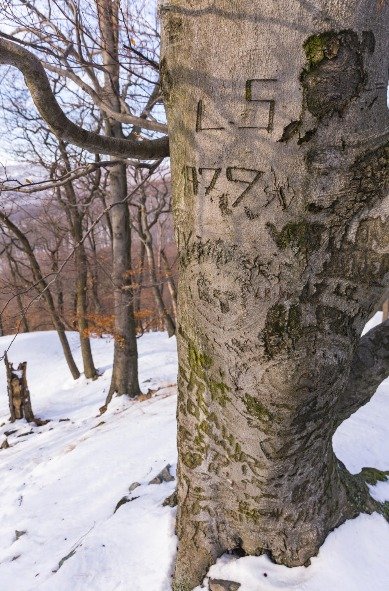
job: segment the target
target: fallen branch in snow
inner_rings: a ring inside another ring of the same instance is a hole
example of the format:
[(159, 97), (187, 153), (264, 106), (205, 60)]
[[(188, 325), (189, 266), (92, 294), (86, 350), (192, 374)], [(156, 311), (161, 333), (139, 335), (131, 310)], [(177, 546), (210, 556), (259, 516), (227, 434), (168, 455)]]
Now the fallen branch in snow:
[(68, 559), (75, 555), (76, 551), (81, 544), (82, 540), (94, 529), (96, 523), (94, 522), (92, 526), (86, 533), (81, 536), (73, 546), (68, 554), (63, 557), (59, 562), (57, 568), (52, 570), (53, 573), (56, 573)]

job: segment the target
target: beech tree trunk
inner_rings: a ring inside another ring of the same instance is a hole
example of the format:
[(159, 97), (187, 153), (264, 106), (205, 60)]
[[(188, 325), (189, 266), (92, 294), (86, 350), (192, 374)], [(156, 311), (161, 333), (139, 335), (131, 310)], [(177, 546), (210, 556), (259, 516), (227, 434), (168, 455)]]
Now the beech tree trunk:
[[(249, 554), (268, 552), (275, 561), (290, 566), (301, 565), (315, 555), (330, 530), (362, 511), (377, 509), (362, 478), (350, 475), (332, 451), (332, 435), (339, 424), (367, 400), (364, 388), (350, 390), (362, 327), (388, 283), (389, 264), (388, 157), (387, 138), (388, 4), (369, 0), (320, 0), (316, 2), (268, 0), (171, 0), (162, 3), (163, 47), (161, 69), (170, 135), (175, 225), (180, 259), (179, 293), (178, 512), (177, 530), (179, 542), (174, 589), (188, 591), (200, 582), (210, 564), (225, 551), (238, 548)], [(374, 348), (383, 342), (376, 333), (361, 344), (369, 358), (357, 375), (370, 383), (369, 398), (388, 369), (388, 358), (381, 359)]]
[(136, 330), (134, 314), (134, 300), (131, 270), (131, 235), (128, 206), (126, 201), (127, 189), (126, 169), (124, 163), (111, 167), (110, 176), (109, 205), (117, 204), (111, 208), (111, 220), (113, 232), (113, 265), (112, 278), (114, 286), (114, 358), (112, 379), (107, 403), (115, 392), (119, 395), (126, 394), (130, 397), (134, 397), (141, 393), (138, 380), (138, 358), (136, 336)]
[[(125, 162), (112, 166), (110, 171), (107, 204), (110, 208), (110, 221), (112, 229), (112, 280), (114, 288), (114, 355), (112, 379), (106, 402), (108, 404), (114, 393), (135, 397), (141, 393), (138, 378), (138, 358), (134, 312), (134, 298), (132, 282), (131, 255), (131, 231), (128, 202), (128, 189)], [(118, 43), (119, 29), (118, 18), (120, 3), (116, 0), (97, 0), (96, 4), (102, 44), (102, 58), (104, 65), (104, 93), (106, 102), (114, 112), (121, 113), (121, 99), (119, 83), (119, 67)], [(106, 135), (119, 140), (124, 140), (122, 124), (105, 117), (105, 127)]]
[(172, 276), (172, 270), (165, 252), (163, 249), (160, 252), (160, 253), (163, 264), (167, 284), (170, 296), (173, 315), (173, 320), (175, 324), (177, 321), (177, 293), (176, 286), (174, 280)]

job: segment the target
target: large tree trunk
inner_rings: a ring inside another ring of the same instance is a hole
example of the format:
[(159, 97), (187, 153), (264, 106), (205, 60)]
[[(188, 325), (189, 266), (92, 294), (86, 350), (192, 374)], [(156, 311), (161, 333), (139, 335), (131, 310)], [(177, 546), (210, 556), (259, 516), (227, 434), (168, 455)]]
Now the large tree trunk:
[(162, 76), (170, 133), (175, 221), (180, 260), (179, 303), (179, 469), (178, 552), (174, 588), (186, 591), (199, 583), (209, 565), (224, 551), (238, 547), (251, 555), (267, 551), (276, 561), (290, 566), (303, 564), (317, 551), (329, 531), (348, 518), (374, 507), (362, 478), (352, 477), (332, 452), (332, 437), (337, 425), (367, 399), (363, 392), (348, 404), (347, 381), (364, 323), (387, 284), (389, 267), (387, 177), (387, 38), (388, 10), (387, 3), (356, 0), (306, 2), (270, 0), (210, 1), (170, 0), (161, 7), (163, 30)]

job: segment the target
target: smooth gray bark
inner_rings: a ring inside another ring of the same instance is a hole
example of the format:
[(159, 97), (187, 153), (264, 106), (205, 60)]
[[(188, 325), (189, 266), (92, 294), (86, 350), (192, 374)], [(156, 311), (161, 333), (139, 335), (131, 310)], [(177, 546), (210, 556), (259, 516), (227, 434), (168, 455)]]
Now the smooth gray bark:
[(275, 561), (291, 566), (304, 564), (319, 548), (329, 531), (360, 511), (371, 511), (375, 507), (362, 480), (349, 474), (332, 452), (332, 436), (341, 419), (366, 401), (366, 395), (357, 388), (351, 400), (344, 396), (362, 328), (388, 282), (389, 261), (388, 170), (386, 86), (389, 54), (387, 45), (388, 5), (364, 0), (290, 0), (191, 1), (172, 0), (162, 3), (163, 46), (161, 68), (170, 135), (175, 225), (180, 259), (179, 301), (178, 508), (177, 530), (179, 542), (174, 589), (188, 591), (200, 582), (210, 564), (224, 551), (238, 548), (249, 554), (269, 553)]
[(126, 170), (124, 163), (111, 168), (110, 177), (110, 187), (107, 200), (109, 205), (117, 204), (111, 208), (110, 213), (113, 235), (112, 251), (113, 255), (112, 281), (114, 286), (114, 358), (112, 379), (109, 393), (106, 404), (109, 402), (115, 392), (119, 395), (126, 394), (130, 397), (134, 397), (141, 393), (138, 380), (138, 358), (134, 312), (134, 298), (132, 282), (131, 257), (131, 234), (128, 205), (126, 199), (128, 191), (127, 187)]
[[(107, 204), (110, 209), (109, 216), (112, 229), (112, 281), (114, 289), (114, 355), (113, 370), (110, 388), (103, 410), (110, 401), (114, 393), (134, 397), (141, 393), (138, 378), (138, 358), (134, 312), (134, 300), (132, 282), (131, 255), (131, 231), (128, 202), (128, 189), (125, 162), (120, 162), (111, 168), (109, 179), (109, 189), (107, 197)], [(114, 112), (121, 112), (120, 98), (118, 40), (118, 20), (119, 2), (107, 0), (97, 0), (96, 5), (103, 50), (102, 57), (104, 68), (104, 92), (106, 101)], [(105, 123), (106, 136), (125, 143), (122, 126), (120, 122), (106, 118)]]

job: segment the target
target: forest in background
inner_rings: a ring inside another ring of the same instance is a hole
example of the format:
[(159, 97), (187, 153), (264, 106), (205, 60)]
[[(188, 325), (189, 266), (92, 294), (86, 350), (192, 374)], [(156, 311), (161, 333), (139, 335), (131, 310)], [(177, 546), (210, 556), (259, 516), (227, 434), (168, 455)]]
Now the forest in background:
[[(129, 186), (136, 189), (130, 201), (132, 242), (132, 264), (129, 272), (133, 282), (135, 316), (139, 335), (147, 330), (165, 330), (165, 312), (176, 320), (176, 247), (172, 229), (170, 179), (169, 170), (158, 170), (138, 190), (135, 177), (129, 177)], [(66, 189), (48, 189), (33, 195), (24, 195), (10, 190), (1, 195), (4, 214), (28, 240), (49, 290), (59, 316), (68, 330), (76, 330), (80, 319), (77, 310), (77, 279), (76, 244), (72, 231), (71, 207), (66, 197)], [(106, 199), (108, 176), (107, 172), (84, 177), (72, 183), (82, 219), (82, 236), (87, 270), (86, 293), (87, 305), (85, 319), (87, 326), (86, 334), (93, 337), (113, 333), (113, 317), (114, 309), (111, 273), (112, 265), (112, 231)], [(0, 238), (0, 330), (2, 335), (52, 329), (52, 323), (42, 289), (38, 286), (23, 241), (3, 221)], [(6, 168), (8, 175), (22, 183), (27, 174), (35, 178), (44, 177), (44, 171), (35, 168), (33, 175), (22, 165), (11, 165)], [(165, 307), (160, 307), (160, 297)]]
[[(77, 330), (80, 335), (84, 373), (89, 379), (97, 376), (89, 338), (110, 335), (114, 336), (114, 372), (111, 391), (132, 396), (139, 394), (137, 371), (136, 337), (149, 330), (166, 330), (170, 336), (176, 333), (176, 249), (173, 237), (169, 162), (163, 158), (120, 159), (97, 152), (93, 154), (51, 134), (50, 127), (37, 112), (20, 72), (9, 67), (0, 91), (3, 118), (0, 133), (3, 159), (0, 179), (0, 333), (4, 335), (54, 328), (58, 333), (69, 368), (75, 379), (80, 375), (69, 346), (66, 330)], [(86, 126), (96, 134), (121, 141), (140, 141), (145, 144), (166, 131), (160, 85), (159, 60), (160, 35), (154, 9), (146, 2), (55, 2), (38, 3), (21, 1), (18, 5), (0, 2), (0, 23), (3, 39), (19, 41), (20, 47), (36, 51), (48, 74), (54, 98), (76, 125)]]

